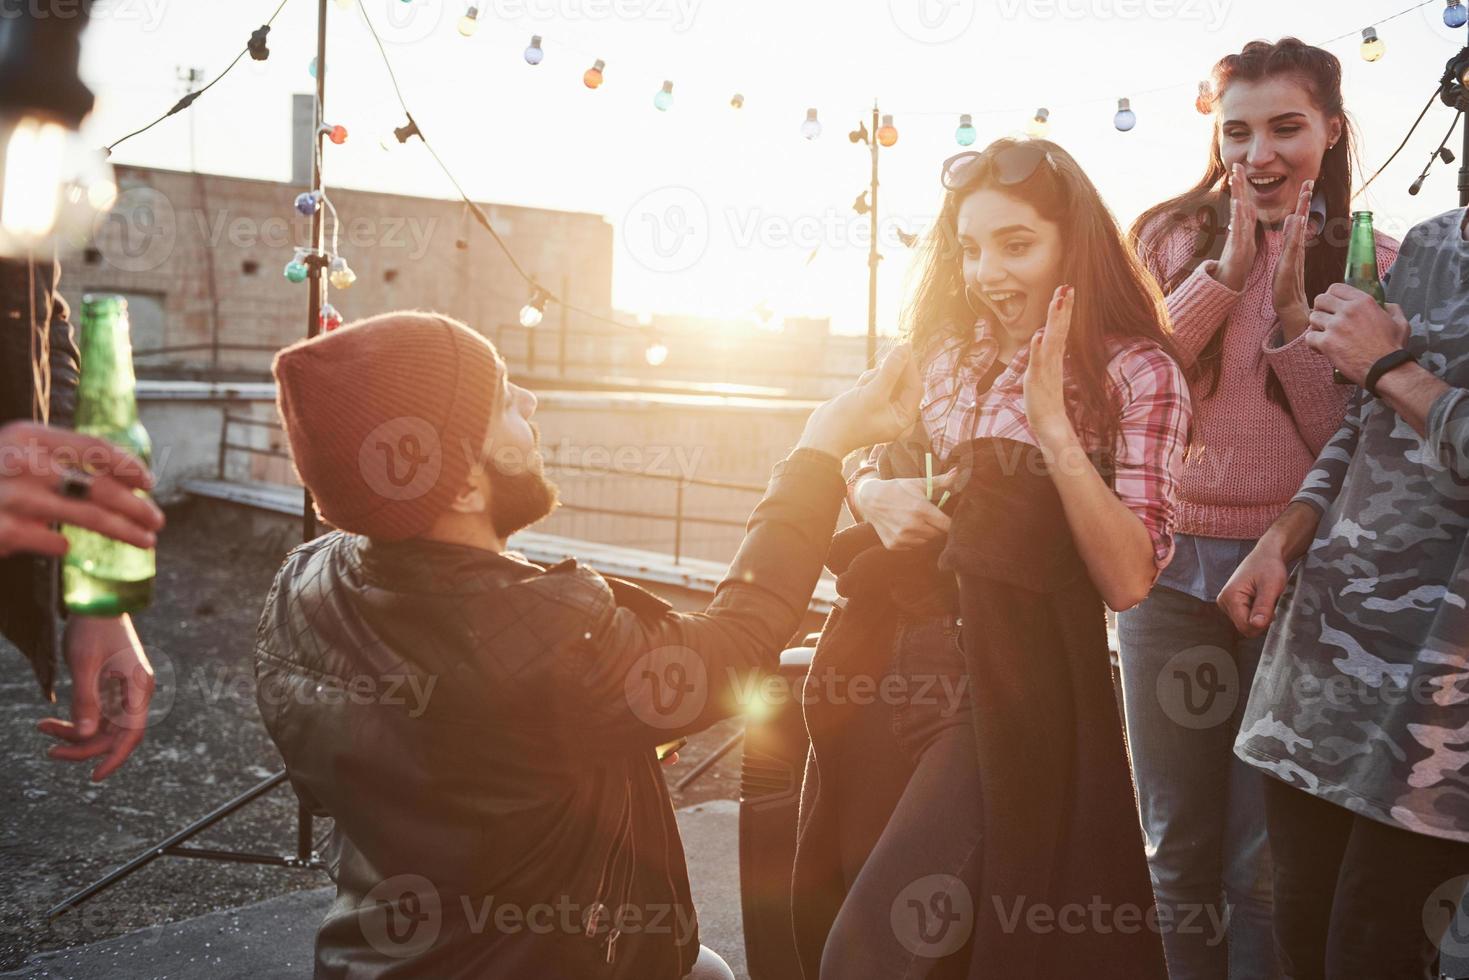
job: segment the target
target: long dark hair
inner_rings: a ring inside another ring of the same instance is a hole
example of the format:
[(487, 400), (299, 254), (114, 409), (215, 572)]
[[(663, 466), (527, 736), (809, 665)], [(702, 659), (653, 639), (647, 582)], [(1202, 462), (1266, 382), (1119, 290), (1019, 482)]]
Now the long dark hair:
[[(976, 316), (967, 299), (957, 228), (958, 211), (966, 196), (982, 188), (993, 189), (1032, 206), (1043, 218), (1060, 226), (1062, 234), (1061, 282), (1074, 285), (1076, 298), (1067, 348), (1069, 366), (1080, 389), (1079, 417), (1071, 418), (1078, 431), (1095, 434), (1103, 451), (1111, 452), (1116, 435), (1116, 410), (1110, 399), (1106, 368), (1112, 356), (1108, 339), (1146, 339), (1176, 358), (1162, 292), (1129, 243), (1090, 179), (1069, 153), (1050, 141), (997, 140), (965, 173), (963, 186), (945, 192), (938, 218), (920, 242), (915, 263), (916, 281), (903, 310), (903, 329), (920, 359), (952, 338), (969, 338)], [(999, 182), (992, 151), (1023, 143), (1045, 150), (1049, 156), (1028, 179), (1015, 185)]]
[[(1289, 36), (1276, 42), (1252, 41), (1238, 54), (1227, 55), (1215, 65), (1212, 73), (1216, 116), (1208, 163), (1202, 177), (1191, 189), (1144, 212), (1133, 225), (1129, 236), (1140, 254), (1151, 254), (1179, 226), (1193, 221), (1198, 227), (1193, 261), (1172, 272), (1161, 286), (1170, 293), (1205, 259), (1219, 259), (1225, 243), (1230, 205), (1228, 170), (1222, 158), (1222, 122), (1216, 110), (1221, 96), (1231, 83), (1289, 76), (1299, 80), (1325, 118), (1342, 120), (1341, 138), (1324, 153), (1317, 189), (1324, 197), (1326, 220), (1318, 236), (1306, 244), (1305, 281), (1308, 304), (1343, 277), (1349, 239), (1354, 131), (1344, 109), (1341, 63), (1334, 54)], [(1201, 351), (1195, 363), (1188, 366), (1190, 380), (1206, 385), (1205, 395), (1213, 395), (1220, 378), (1225, 328), (1219, 329)], [(1289, 413), (1290, 409), (1282, 384), (1272, 371), (1267, 380), (1267, 396)], [(1145, 227), (1149, 229), (1147, 241), (1142, 239)]]

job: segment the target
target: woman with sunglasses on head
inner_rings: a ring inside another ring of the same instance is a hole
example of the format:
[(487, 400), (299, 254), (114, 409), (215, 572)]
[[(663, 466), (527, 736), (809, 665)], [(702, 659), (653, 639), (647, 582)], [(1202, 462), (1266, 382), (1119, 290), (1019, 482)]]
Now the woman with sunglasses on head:
[[(1129, 744), (1156, 897), (1176, 925), (1164, 934), (1171, 980), (1268, 979), (1279, 976), (1271, 930), (1271, 871), (1260, 776), (1231, 751), (1264, 639), (1241, 636), (1214, 603), (1220, 590), (1260, 536), (1291, 500), (1324, 444), (1337, 431), (1354, 387), (1334, 384), (1331, 364), (1304, 341), (1312, 299), (1343, 278), (1350, 225), (1353, 132), (1344, 112), (1340, 62), (1329, 52), (1287, 37), (1275, 43), (1254, 42), (1214, 66), (1215, 128), (1205, 175), (1192, 189), (1143, 213), (1132, 230), (1138, 249), (1165, 292), (1176, 344), (1185, 357), (1196, 399), (1194, 436), (1180, 485), (1175, 556), (1144, 603), (1119, 615), (1124, 702)], [(1378, 235), (1378, 267), (1387, 269), (1396, 255), (1396, 242)], [(1210, 928), (1183, 928), (1184, 920), (1229, 922), (1225, 942)]]
[[(829, 561), (846, 602), (822, 633), (802, 697), (812, 743), (803, 786), (794, 885), (797, 946), (806, 980), (952, 976), (1054, 977), (1074, 972), (1130, 980), (1164, 975), (1158, 928), (1146, 926), (1152, 900), (1108, 662), (1103, 603), (1119, 610), (1142, 600), (1171, 551), (1171, 496), (1191, 418), (1186, 381), (1172, 353), (1161, 295), (1080, 166), (1053, 142), (1003, 140), (945, 162), (942, 208), (918, 255), (918, 283), (906, 313), (906, 330), (925, 385), (922, 418), (913, 443), (877, 447), (854, 476), (848, 502), (861, 523), (835, 539)], [(866, 676), (899, 695), (862, 700), (831, 683)], [(927, 688), (964, 697), (920, 699)]]

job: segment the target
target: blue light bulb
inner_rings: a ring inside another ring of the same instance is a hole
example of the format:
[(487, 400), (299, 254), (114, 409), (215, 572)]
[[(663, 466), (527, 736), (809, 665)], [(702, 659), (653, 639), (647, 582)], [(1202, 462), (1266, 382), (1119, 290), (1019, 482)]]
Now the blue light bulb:
[(962, 146), (970, 146), (976, 141), (977, 132), (972, 123), (972, 118), (970, 114), (963, 114), (960, 118), (960, 123), (955, 133), (956, 142)]
[(1114, 124), (1117, 130), (1123, 132), (1130, 132), (1136, 125), (1136, 116), (1130, 107), (1130, 100), (1126, 98), (1121, 98), (1118, 104), (1118, 111), (1114, 118)]
[(1446, 26), (1453, 29), (1463, 28), (1469, 21), (1469, 9), (1464, 6), (1461, 0), (1449, 0), (1443, 14), (1443, 20)]

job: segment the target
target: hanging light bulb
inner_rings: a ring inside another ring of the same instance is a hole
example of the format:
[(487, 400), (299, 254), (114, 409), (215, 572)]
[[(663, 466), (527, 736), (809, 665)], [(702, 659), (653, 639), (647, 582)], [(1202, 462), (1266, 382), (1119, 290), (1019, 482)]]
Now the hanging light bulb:
[(585, 86), (590, 89), (597, 89), (603, 84), (605, 63), (602, 59), (597, 59), (592, 67), (587, 70), (584, 74), (583, 79)]
[(458, 30), (461, 35), (467, 38), (473, 36), (478, 28), (478, 20), (479, 12), (478, 7), (474, 5), (470, 5), (467, 10), (466, 14), (461, 18), (458, 24)]
[(881, 117), (881, 124), (877, 132), (877, 140), (883, 147), (891, 147), (897, 142), (898, 132), (893, 122), (893, 117), (890, 113)]
[(1035, 115), (1026, 128), (1026, 132), (1031, 138), (1042, 139), (1046, 138), (1049, 133), (1050, 127), (1049, 118), (1050, 114), (1047, 108), (1042, 107), (1038, 109)]
[(1363, 39), (1360, 50), (1362, 58), (1369, 63), (1379, 61), (1385, 52), (1385, 46), (1379, 37), (1374, 27), (1363, 28), (1362, 35)]
[(320, 129), (321, 132), (327, 135), (328, 139), (335, 145), (344, 145), (348, 138), (348, 131), (345, 126), (323, 124)]
[(644, 355), (646, 361), (650, 366), (657, 367), (665, 363), (669, 354), (669, 349), (661, 339), (656, 338), (646, 347)]
[(355, 283), (357, 276), (347, 263), (345, 257), (337, 256), (330, 261), (329, 281), (332, 288), (340, 290), (345, 290), (349, 288)]
[(540, 64), (543, 59), (544, 52), (541, 46), (543, 38), (539, 35), (533, 35), (531, 39), (530, 43), (524, 52), (524, 58), (527, 63), (532, 66)]
[(319, 189), (303, 192), (296, 197), (294, 204), (295, 209), (304, 216), (314, 215), (321, 205), (322, 193)]
[(802, 123), (800, 129), (802, 136), (808, 140), (814, 140), (819, 137), (822, 131), (822, 126), (818, 119), (818, 112), (816, 108), (808, 108), (805, 119)]
[(976, 141), (977, 133), (972, 123), (972, 118), (970, 114), (962, 114), (955, 135), (956, 142), (962, 146), (970, 146)]
[(1114, 118), (1114, 124), (1117, 130), (1123, 132), (1130, 132), (1136, 125), (1136, 116), (1130, 105), (1130, 98), (1120, 98), (1118, 104), (1118, 110)]
[(673, 98), (672, 88), (673, 82), (665, 80), (659, 92), (655, 94), (654, 101), (655, 107), (660, 111), (666, 111), (671, 107)]
[(1443, 14), (1443, 20), (1446, 26), (1452, 29), (1463, 28), (1469, 21), (1469, 8), (1465, 7), (1461, 0), (1447, 0), (1446, 8)]
[(1215, 96), (1211, 81), (1205, 80), (1199, 82), (1195, 105), (1196, 111), (1202, 115), (1212, 115), (1214, 110)]
[(744, 103), (744, 95), (737, 93), (732, 96), (730, 102), (731, 108), (739, 109), (743, 107)]
[(283, 270), (284, 278), (293, 283), (301, 283), (307, 278), (308, 270), (306, 263), (307, 250), (303, 248), (297, 248), (291, 261), (286, 264)]
[(318, 65), (317, 58), (313, 57), (309, 63), (308, 70), (310, 77), (315, 78), (317, 77)]
[(531, 298), (522, 308), (519, 315), (519, 321), (522, 327), (529, 328), (534, 328), (542, 322), (544, 315), (544, 308), (549, 297), (545, 290), (537, 286), (533, 290)]
[(332, 332), (343, 324), (343, 316), (329, 303), (324, 303), (321, 308), (319, 318), (322, 332)]

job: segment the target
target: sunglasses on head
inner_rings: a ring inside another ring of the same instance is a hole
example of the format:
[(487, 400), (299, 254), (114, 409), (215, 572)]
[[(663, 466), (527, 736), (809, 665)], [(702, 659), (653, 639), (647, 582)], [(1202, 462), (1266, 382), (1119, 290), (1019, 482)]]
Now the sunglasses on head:
[(1023, 183), (1033, 176), (1044, 161), (1055, 174), (1056, 164), (1048, 150), (1038, 142), (1006, 142), (992, 144), (982, 151), (964, 151), (949, 158), (944, 162), (941, 177), (943, 187), (950, 191), (962, 189), (970, 184), (982, 168), (983, 161), (991, 161), (997, 182), (1005, 187)]

